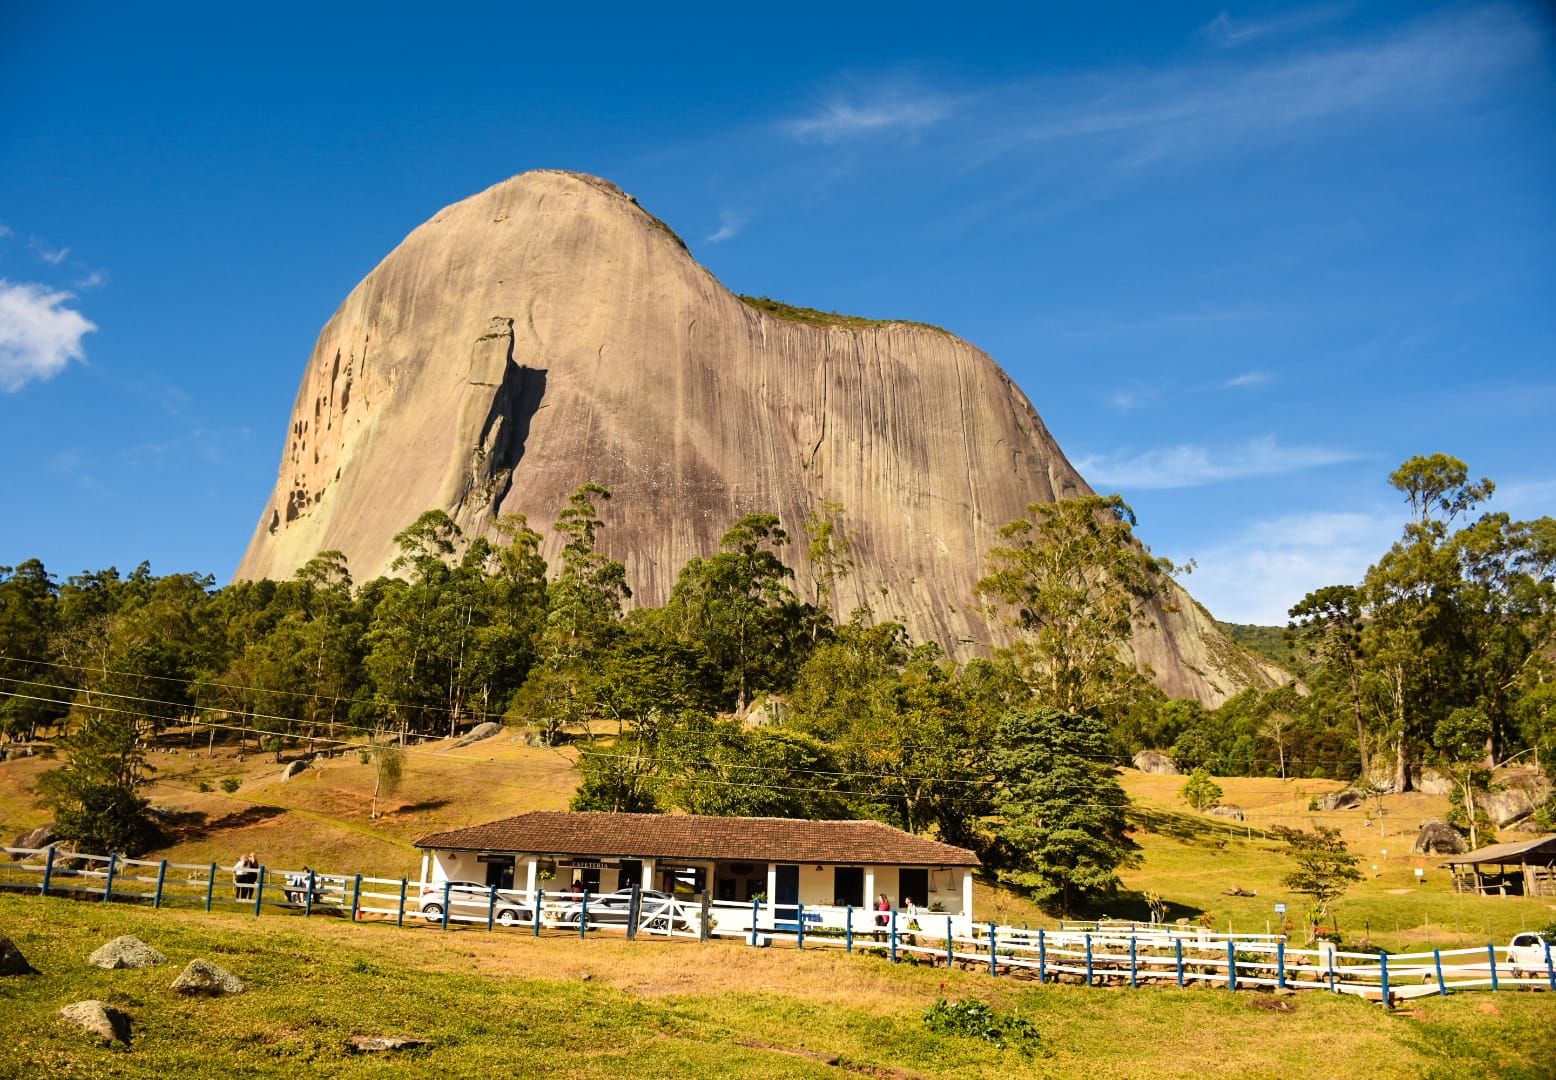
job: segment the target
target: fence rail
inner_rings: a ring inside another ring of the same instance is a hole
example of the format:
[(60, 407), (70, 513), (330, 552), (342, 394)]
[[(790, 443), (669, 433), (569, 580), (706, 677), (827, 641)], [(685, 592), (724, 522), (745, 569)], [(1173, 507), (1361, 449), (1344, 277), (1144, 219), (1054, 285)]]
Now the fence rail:
[(484, 889), (398, 879), (258, 867), (249, 883), (214, 863), (190, 864), (67, 851), (7, 847), (0, 868), (0, 889), (168, 907), (239, 910), (256, 915), (268, 910), (447, 929), (463, 927), (581, 936), (601, 932), (709, 941), (717, 938), (759, 947), (830, 948), (884, 955), (892, 960), (986, 969), (990, 975), (1100, 985), (1158, 984), (1329, 991), (1389, 1002), (1456, 991), (1522, 989), (1556, 992), (1556, 965), (1549, 942), (1534, 960), (1494, 946), (1400, 954), (1292, 948), (1281, 935), (1228, 934), (1197, 928), (1131, 923), (1067, 923), (1057, 930), (974, 924), (964, 915), (807, 905), (668, 898), (634, 889), (630, 895)]

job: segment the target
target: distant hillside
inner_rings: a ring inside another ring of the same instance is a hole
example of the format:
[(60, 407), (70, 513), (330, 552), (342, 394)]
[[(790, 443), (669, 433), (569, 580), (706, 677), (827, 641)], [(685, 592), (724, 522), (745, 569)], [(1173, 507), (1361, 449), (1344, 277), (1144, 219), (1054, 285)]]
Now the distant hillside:
[(1220, 631), (1241, 647), (1276, 664), (1293, 675), (1301, 676), (1304, 666), (1300, 657), (1287, 638), (1285, 628), (1245, 624), (1230, 623), (1217, 620), (1215, 624)]

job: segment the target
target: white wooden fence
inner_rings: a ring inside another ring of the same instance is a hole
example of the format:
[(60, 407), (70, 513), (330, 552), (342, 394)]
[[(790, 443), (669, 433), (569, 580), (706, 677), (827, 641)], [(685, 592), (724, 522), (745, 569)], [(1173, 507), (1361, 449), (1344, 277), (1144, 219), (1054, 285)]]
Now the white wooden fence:
[(251, 885), (240, 885), (224, 867), (45, 849), (3, 848), (10, 861), (0, 863), (0, 889), (188, 908), (241, 910), (258, 916), (267, 909), (303, 914), (393, 921), (399, 925), (520, 930), (535, 936), (609, 931), (696, 940), (723, 939), (760, 947), (832, 948), (883, 955), (891, 960), (985, 969), (992, 975), (1099, 985), (1157, 984), (1329, 991), (1388, 1001), (1467, 990), (1556, 990), (1556, 963), (1546, 943), (1541, 965), (1515, 969), (1497, 946), (1400, 954), (1292, 948), (1281, 935), (1216, 933), (1206, 929), (1132, 923), (1069, 924), (1058, 930), (974, 924), (961, 915), (747, 902), (712, 901), (705, 895), (689, 901), (647, 893), (599, 895), (457, 888), (451, 883), (257, 868)]

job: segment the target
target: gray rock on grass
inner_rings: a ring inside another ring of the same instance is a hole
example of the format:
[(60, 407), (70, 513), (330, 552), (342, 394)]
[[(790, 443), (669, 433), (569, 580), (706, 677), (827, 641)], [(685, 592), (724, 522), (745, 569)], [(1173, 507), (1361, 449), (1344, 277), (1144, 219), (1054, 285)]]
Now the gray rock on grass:
[(299, 759), (288, 764), (282, 774), (282, 781), (289, 780), (306, 771), (311, 767), (309, 761)]
[(88, 959), (91, 964), (107, 969), (136, 969), (154, 966), (167, 962), (166, 956), (134, 936), (125, 935), (114, 939), (99, 947)]
[(17, 976), (37, 973), (16, 945), (6, 936), (0, 934), (0, 976)]
[(481, 723), (463, 736), (453, 742), (450, 748), (458, 748), (470, 745), (502, 734), (505, 729), (502, 724), (490, 721)]
[(169, 987), (175, 992), (191, 996), (200, 995), (215, 997), (245, 992), (246, 986), (242, 981), (216, 964), (202, 959), (195, 959), (190, 962)]
[(1158, 775), (1181, 775), (1180, 771), (1174, 764), (1168, 755), (1159, 751), (1149, 750), (1144, 750), (1135, 754), (1132, 760), (1134, 767), (1144, 773)]
[(58, 1015), (68, 1022), (96, 1036), (105, 1044), (119, 1043), (127, 1046), (130, 1041), (130, 1020), (128, 1015), (100, 1000), (85, 1000), (63, 1007)]
[(412, 1049), (427, 1045), (428, 1039), (386, 1036), (356, 1035), (348, 1039), (348, 1047), (358, 1053), (369, 1053)]

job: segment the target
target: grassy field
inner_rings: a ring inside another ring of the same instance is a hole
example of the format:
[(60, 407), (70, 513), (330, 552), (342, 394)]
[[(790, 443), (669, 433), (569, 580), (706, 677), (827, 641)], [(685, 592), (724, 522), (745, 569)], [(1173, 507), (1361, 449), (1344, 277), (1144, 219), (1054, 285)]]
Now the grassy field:
[[(149, 909), (0, 895), (0, 930), (12, 937), (41, 974), (0, 980), (0, 1077), (459, 1077), (969, 1077), (1372, 1077), (1553, 1076), (1556, 997), (1521, 992), (1429, 999), (1392, 1013), (1353, 998), (1314, 993), (1284, 998), (1219, 990), (1112, 990), (1035, 984), (829, 953), (757, 950), (734, 944), (546, 938), (315, 920)], [(1036, 1027), (1040, 1045), (1031, 1057), (965, 1036), (935, 1036), (921, 1018), (936, 998), (981, 1000)], [(129, 1013), (134, 1031), (130, 1050), (106, 1050), (53, 1016), (61, 1006), (87, 997), (102, 999)], [(177, 970), (196, 956), (216, 961), (249, 983), (248, 993), (228, 999), (185, 1000), (167, 990)], [(169, 965), (137, 971), (102, 972), (84, 961), (98, 944), (128, 932), (168, 954)], [(353, 1055), (345, 1043), (355, 1033), (430, 1038), (430, 1046), (391, 1057)]]

